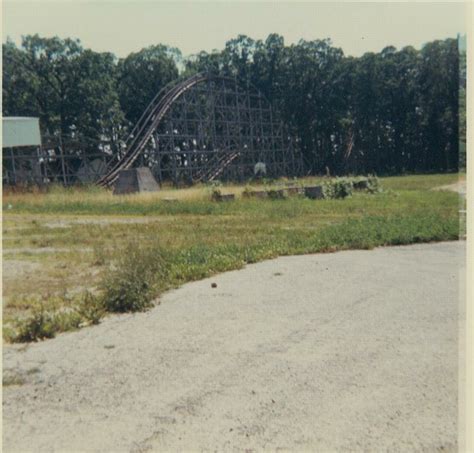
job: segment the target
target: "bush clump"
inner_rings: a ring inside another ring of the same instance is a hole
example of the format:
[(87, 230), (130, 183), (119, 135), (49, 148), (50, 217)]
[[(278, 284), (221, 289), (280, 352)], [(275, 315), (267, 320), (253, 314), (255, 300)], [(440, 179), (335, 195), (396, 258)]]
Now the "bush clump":
[(353, 190), (353, 184), (352, 180), (345, 178), (335, 178), (337, 179), (333, 182), (334, 186), (334, 198), (338, 199), (339, 198), (344, 198), (352, 196)]
[(35, 308), (30, 316), (16, 321), (16, 332), (11, 340), (15, 342), (31, 342), (54, 337), (56, 333), (53, 316), (45, 310), (43, 306)]
[(335, 194), (334, 185), (332, 181), (325, 181), (322, 186), (323, 188), (323, 197), (326, 199), (331, 199), (335, 198)]
[(337, 178), (333, 180), (327, 181), (323, 184), (323, 190), (324, 198), (329, 199), (341, 199), (352, 196), (353, 190), (353, 180), (346, 178)]
[(101, 296), (94, 295), (87, 290), (76, 308), (76, 311), (81, 318), (86, 322), (90, 324), (96, 325), (100, 323), (101, 319), (105, 316), (106, 310), (103, 299)]
[(222, 197), (222, 193), (220, 189), (216, 188), (214, 188), (211, 193), (211, 200), (214, 201), (220, 201)]
[(367, 191), (370, 193), (377, 193), (382, 192), (382, 188), (379, 179), (374, 175), (369, 175), (367, 178)]
[(153, 305), (152, 299), (157, 296), (166, 278), (168, 271), (163, 249), (155, 244), (146, 246), (133, 243), (128, 245), (118, 257), (105, 275), (100, 287), (104, 308), (109, 312), (125, 312), (144, 311)]
[(83, 321), (83, 319), (77, 312), (69, 310), (59, 311), (49, 310), (48, 311), (42, 303), (34, 307), (30, 314), (26, 317), (18, 319), (14, 322), (14, 328), (4, 332), (4, 337), (9, 341), (21, 343), (28, 342), (32, 342), (49, 338), (54, 338), (57, 333), (72, 330), (79, 328)]

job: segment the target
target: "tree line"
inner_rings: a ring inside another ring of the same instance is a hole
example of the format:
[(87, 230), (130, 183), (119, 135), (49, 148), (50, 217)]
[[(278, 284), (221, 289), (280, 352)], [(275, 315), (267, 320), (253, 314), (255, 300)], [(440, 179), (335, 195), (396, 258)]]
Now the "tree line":
[(327, 173), (336, 174), (359, 173), (395, 174), (407, 172), (449, 171), (459, 169), (459, 105), (465, 106), (460, 98), (460, 56), (456, 39), (437, 40), (424, 45), (420, 50), (410, 47), (398, 50), (390, 45), (378, 53), (369, 52), (359, 57), (347, 56), (328, 40), (300, 41), (296, 44), (285, 45), (283, 37), (273, 33), (262, 41), (241, 35), (227, 42), (224, 49), (211, 52), (201, 52), (185, 59), (179, 50), (165, 45), (153, 45), (120, 59), (111, 53), (101, 53), (83, 48), (79, 40), (41, 37), (37, 35), (23, 37), (20, 47), (9, 41), (3, 44), (3, 116), (39, 116), (44, 136), (81, 140), (92, 149), (97, 148), (97, 142), (107, 141), (112, 148), (117, 148), (153, 97), (162, 87), (178, 78), (204, 71), (235, 77), (243, 84), (252, 83), (266, 96), (287, 126), (302, 152), (307, 173)]

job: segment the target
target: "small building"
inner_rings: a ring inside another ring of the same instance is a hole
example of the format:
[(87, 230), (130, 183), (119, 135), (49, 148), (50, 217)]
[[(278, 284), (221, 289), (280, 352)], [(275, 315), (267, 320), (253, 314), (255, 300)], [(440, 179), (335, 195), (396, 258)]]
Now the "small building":
[(39, 158), (41, 146), (41, 136), (38, 118), (30, 117), (4, 117), (2, 120), (2, 143), (3, 183), (10, 185), (22, 184), (31, 182), (40, 183), (42, 182), (41, 160)]

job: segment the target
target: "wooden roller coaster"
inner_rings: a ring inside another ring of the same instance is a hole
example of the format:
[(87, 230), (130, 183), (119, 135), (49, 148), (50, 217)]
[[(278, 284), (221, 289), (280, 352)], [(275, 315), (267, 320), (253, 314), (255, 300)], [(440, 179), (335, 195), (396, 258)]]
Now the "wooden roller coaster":
[(176, 185), (182, 182), (190, 183), (211, 181), (217, 178), (244, 180), (252, 177), (256, 162), (264, 162), (269, 176), (297, 176), (301, 167), (301, 162), (281, 122), (276, 121), (270, 105), (260, 92), (253, 87), (241, 88), (235, 79), (203, 73), (199, 73), (191, 77), (163, 88), (150, 103), (129, 135), (125, 143), (125, 152), (111, 160), (105, 174), (97, 183), (102, 186), (111, 186), (117, 179), (120, 171), (135, 165), (149, 166), (159, 182), (170, 178)]
[(102, 141), (69, 138), (43, 137), (43, 146), (9, 154), (3, 156), (3, 181), (8, 184), (29, 183), (41, 184), (58, 183), (66, 185), (95, 183), (101, 186), (111, 186), (115, 184), (121, 171), (135, 167), (148, 167), (158, 182), (170, 181), (177, 185), (212, 181), (216, 179), (242, 181), (253, 178), (257, 168), (265, 167), (267, 177), (298, 176), (302, 171), (302, 160), (282, 122), (277, 119), (267, 99), (250, 83), (238, 83), (236, 78), (206, 73), (198, 73), (188, 78), (175, 80), (161, 89), (149, 104), (129, 134), (125, 141), (103, 137)]

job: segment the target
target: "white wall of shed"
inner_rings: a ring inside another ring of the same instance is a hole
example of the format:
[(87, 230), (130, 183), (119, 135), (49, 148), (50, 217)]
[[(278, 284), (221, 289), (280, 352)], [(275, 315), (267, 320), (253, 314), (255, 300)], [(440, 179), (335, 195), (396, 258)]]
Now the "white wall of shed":
[(2, 124), (3, 128), (2, 135), (2, 148), (10, 147), (33, 146), (41, 146), (41, 137), (38, 118), (16, 117), (8, 117), (2, 119)]

